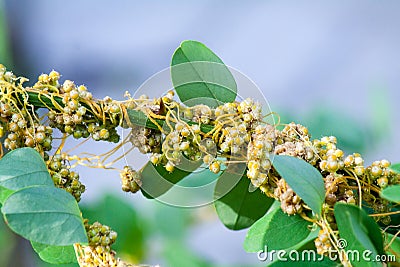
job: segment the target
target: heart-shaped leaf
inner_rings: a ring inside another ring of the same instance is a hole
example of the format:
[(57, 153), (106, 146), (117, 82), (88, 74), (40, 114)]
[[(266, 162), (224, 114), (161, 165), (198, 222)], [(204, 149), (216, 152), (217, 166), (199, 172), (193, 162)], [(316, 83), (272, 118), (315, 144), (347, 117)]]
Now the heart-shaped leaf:
[(43, 159), (37, 151), (31, 148), (20, 148), (7, 153), (0, 161), (0, 202), (3, 203), (6, 198), (13, 192), (26, 187), (36, 185), (46, 185), (50, 186), (54, 185)]
[(181, 43), (181, 44), (174, 53), (171, 63), (171, 76), (174, 87), (181, 101), (185, 104), (189, 106), (200, 104), (205, 104), (211, 107), (215, 107), (224, 103), (233, 102), (236, 98), (237, 90), (237, 86), (234, 78), (227, 66), (225, 66), (221, 59), (202, 43), (195, 41), (188, 40)]
[(221, 175), (216, 184), (214, 193), (215, 205), (217, 213), (222, 223), (228, 228), (232, 230), (240, 230), (249, 227), (266, 213), (274, 201), (274, 199), (267, 197), (258, 189), (253, 192), (249, 191), (250, 181), (246, 175), (242, 176), (236, 185), (232, 185), (232, 177), (229, 175)]
[(303, 160), (295, 157), (284, 155), (274, 155), (273, 166), (280, 175), (295, 192), (316, 214), (320, 214), (325, 197), (325, 190), (323, 178), (320, 172), (310, 164)]
[(79, 208), (75, 199), (72, 195), (61, 189), (57, 188), (53, 186), (35, 186), (24, 188), (11, 194), (4, 203), (1, 210), (8, 225), (14, 232), (29, 240), (43, 244), (58, 246), (65, 246), (77, 243), (87, 243), (87, 238)]
[(360, 261), (356, 260), (350, 262), (355, 266), (382, 266), (377, 262), (367, 260), (362, 256), (365, 251), (370, 252), (370, 258), (375, 260), (375, 256), (384, 254), (382, 234), (379, 227), (373, 219), (363, 210), (357, 206), (343, 203), (336, 203), (334, 209), (334, 213), (339, 230), (340, 238), (344, 239), (346, 246), (343, 248), (347, 251), (358, 251), (360, 256)]
[(42, 260), (49, 263), (54, 264), (61, 264), (76, 263), (77, 261), (75, 251), (73, 245), (65, 246), (56, 246), (46, 245), (35, 242), (31, 242), (32, 247)]
[(244, 244), (244, 249), (248, 252), (252, 252), (265, 251), (266, 247), (269, 251), (274, 250), (284, 250), (295, 246), (303, 241), (310, 233), (308, 227), (310, 223), (303, 219), (298, 215), (289, 216), (282, 211), (278, 202), (276, 202), (267, 214), (252, 225), (247, 234)]

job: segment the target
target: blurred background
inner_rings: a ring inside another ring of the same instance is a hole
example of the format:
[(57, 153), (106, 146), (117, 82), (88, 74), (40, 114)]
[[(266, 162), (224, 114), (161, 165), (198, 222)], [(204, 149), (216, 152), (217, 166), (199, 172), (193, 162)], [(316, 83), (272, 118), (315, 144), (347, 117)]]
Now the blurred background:
[[(393, 1), (218, 1), (100, 1), (0, 0), (0, 61), (16, 74), (27, 77), (33, 82), (37, 76), (55, 69), (63, 75), (61, 79), (72, 79), (78, 84), (85, 84), (98, 99), (108, 95), (121, 100), (125, 91), (133, 92), (152, 75), (169, 66), (172, 54), (182, 40), (191, 39), (201, 41), (217, 54), (228, 65), (234, 67), (253, 79), (265, 95), (272, 109), (280, 114), (283, 122), (296, 121), (308, 126), (314, 138), (324, 135), (336, 135), (344, 151), (364, 153), (367, 165), (375, 159), (386, 158), (393, 162), (400, 162), (399, 126), (400, 72), (400, 2)], [(81, 169), (80, 174), (88, 189), (81, 202), (84, 216), (111, 226), (120, 234), (115, 249), (124, 259), (137, 263), (160, 264), (164, 266), (263, 266), (254, 254), (246, 254), (242, 247), (246, 231), (230, 232), (219, 222), (212, 206), (195, 209), (182, 209), (170, 207), (154, 201), (147, 200), (140, 194), (133, 196), (121, 192), (118, 173)], [(0, 266), (47, 266), (39, 261), (28, 244), (8, 231), (0, 221)], [(97, 142), (94, 150), (103, 151), (111, 146)]]

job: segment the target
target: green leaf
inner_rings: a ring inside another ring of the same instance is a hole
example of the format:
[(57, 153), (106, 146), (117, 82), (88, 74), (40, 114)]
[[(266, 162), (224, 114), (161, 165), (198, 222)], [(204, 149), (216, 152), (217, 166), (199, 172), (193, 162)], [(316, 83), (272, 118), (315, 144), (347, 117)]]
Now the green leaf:
[(308, 236), (300, 242), (288, 249), (291, 250), (297, 250), (301, 251), (305, 249), (316, 249), (315, 246), (314, 241), (318, 236), (320, 229), (320, 227), (315, 227), (310, 231)]
[(8, 189), (1, 186), (0, 187), (0, 204), (3, 203), (6, 198), (14, 192), (13, 190)]
[(56, 246), (46, 245), (35, 242), (31, 242), (32, 247), (42, 260), (49, 263), (54, 264), (59, 264), (76, 263), (77, 261), (73, 245), (65, 246)]
[(390, 256), (388, 257), (395, 257), (387, 261), (390, 262), (400, 262), (400, 238), (395, 236), (391, 234), (385, 234), (386, 241), (385, 244), (386, 246), (386, 244), (390, 245), (387, 250), (387, 252)]
[(205, 104), (211, 107), (215, 107), (224, 103), (233, 102), (236, 98), (237, 90), (237, 86), (234, 78), (227, 66), (223, 63), (221, 59), (202, 43), (195, 41), (188, 40), (181, 43), (181, 44), (174, 53), (171, 63), (171, 76), (174, 87), (181, 101), (190, 107), (199, 104)]
[[(131, 109), (127, 109), (127, 111), (128, 117), (131, 123), (136, 125), (146, 127), (151, 129), (158, 130), (158, 127), (151, 121), (147, 118), (146, 114), (141, 111)], [(164, 122), (163, 120), (155, 119), (156, 122), (162, 127)]]
[(278, 202), (273, 206), (268, 213), (252, 225), (247, 234), (244, 244), (244, 249), (248, 252), (257, 252), (261, 250), (265, 251), (266, 247), (268, 251), (275, 250), (284, 250), (296, 246), (309, 236), (310, 231), (307, 227), (311, 224), (297, 215), (289, 216), (282, 211)]
[(301, 199), (317, 214), (321, 213), (322, 204), (324, 203), (325, 195), (325, 190), (323, 178), (320, 172), (310, 164), (303, 160), (295, 157), (284, 155), (275, 155), (273, 161), (273, 166), (280, 175)]
[(229, 175), (221, 175), (216, 184), (214, 193), (215, 205), (217, 213), (222, 223), (228, 228), (232, 230), (240, 230), (249, 227), (266, 213), (274, 201), (274, 199), (266, 197), (259, 189), (252, 192), (249, 191), (250, 181), (246, 175), (242, 176), (236, 185), (232, 185), (232, 182), (237, 182)]
[(141, 177), (142, 181), (141, 190), (144, 196), (148, 198), (156, 198), (160, 196), (169, 190), (173, 186), (184, 178), (190, 174), (200, 166), (202, 161), (194, 162), (185, 161), (185, 166), (177, 165), (171, 173), (166, 170), (161, 164), (155, 165), (149, 162), (142, 168), (141, 173)]
[(380, 196), (385, 199), (395, 203), (400, 203), (400, 185), (392, 185), (394, 186), (389, 186), (380, 191)]
[(31, 148), (20, 148), (7, 153), (0, 161), (0, 202), (3, 203), (6, 198), (13, 192), (26, 187), (36, 185), (41, 185), (54, 186), (53, 182), (49, 174), (46, 166), (42, 158), (38, 152)]
[[(317, 237), (321, 228), (316, 227), (312, 229), (307, 237), (297, 244), (291, 247), (284, 250), (286, 252), (285, 255), (289, 262), (296, 261), (294, 262), (299, 262), (307, 264), (310, 261), (320, 261), (324, 262), (326, 260), (322, 258), (322, 256), (317, 254), (315, 245), (314, 241)], [(276, 262), (280, 261), (276, 252), (275, 254), (271, 255), (271, 261), (275, 263)], [(303, 255), (305, 257), (301, 258), (295, 257), (298, 255), (301, 257)], [(260, 256), (264, 258), (265, 254), (262, 254)], [(271, 264), (267, 265), (270, 266)]]
[(365, 261), (362, 256), (362, 253), (368, 250), (372, 253), (371, 257), (384, 254), (382, 233), (380, 229), (374, 220), (363, 210), (357, 206), (343, 203), (336, 203), (334, 209), (334, 213), (337, 223), (340, 235), (341, 238), (345, 240), (347, 245), (344, 249), (347, 251), (352, 250), (357, 250), (360, 254), (360, 261), (352, 261), (353, 266), (381, 266), (380, 264), (372, 262)]
[(61, 189), (57, 188), (53, 186), (34, 186), (25, 188), (15, 192), (6, 199), (1, 210), (8, 225), (14, 232), (31, 241), (49, 245), (61, 246), (65, 246), (77, 243), (87, 243), (87, 238), (79, 208), (75, 199), (72, 195)]
[(400, 174), (400, 163), (395, 163), (397, 164), (393, 164), (388, 168), (395, 172), (399, 174)]

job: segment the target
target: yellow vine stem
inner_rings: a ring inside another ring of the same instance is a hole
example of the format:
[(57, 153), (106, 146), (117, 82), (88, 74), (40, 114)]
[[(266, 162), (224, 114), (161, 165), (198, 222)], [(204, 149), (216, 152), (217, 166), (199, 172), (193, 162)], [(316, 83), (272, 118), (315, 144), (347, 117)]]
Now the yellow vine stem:
[(400, 211), (394, 211), (393, 212), (379, 213), (371, 214), (368, 216), (372, 217), (385, 216), (391, 215), (400, 214)]
[(356, 174), (357, 173), (353, 172), (354, 177), (356, 180), (358, 188), (359, 198), (359, 207), (361, 210), (362, 206), (362, 189), (361, 185), (360, 180)]
[(332, 230), (326, 218), (325, 214), (323, 214), (323, 216), (322, 220), (320, 220), (319, 224), (323, 231), (329, 233), (328, 237), (330, 241), (330, 242), (334, 248), (338, 253), (339, 258), (343, 266), (352, 266), (346, 254), (344, 249), (338, 247), (337, 245), (339, 240), (338, 239), (336, 235), (335, 231)]
[(384, 250), (388, 250), (389, 248), (400, 233), (400, 231), (397, 231), (395, 235), (391, 238), (390, 242), (385, 246)]
[[(83, 152), (77, 155), (72, 156), (68, 156), (68, 160), (77, 161), (73, 165), (72, 163), (71, 168), (75, 167), (79, 165), (88, 167), (92, 168), (115, 169), (114, 167), (110, 167), (120, 160), (134, 149), (134, 147), (132, 147), (110, 162), (106, 163), (106, 161), (126, 144), (129, 142), (129, 134), (124, 140), (110, 150), (106, 152), (99, 155), (91, 154), (92, 153)], [(73, 148), (64, 153), (69, 155), (73, 150), (77, 148), (90, 139), (88, 138)]]
[(67, 137), (67, 135), (68, 134), (64, 133), (62, 139), (61, 137), (61, 142), (55, 153), (56, 154), (61, 154), (61, 152), (65, 145)]

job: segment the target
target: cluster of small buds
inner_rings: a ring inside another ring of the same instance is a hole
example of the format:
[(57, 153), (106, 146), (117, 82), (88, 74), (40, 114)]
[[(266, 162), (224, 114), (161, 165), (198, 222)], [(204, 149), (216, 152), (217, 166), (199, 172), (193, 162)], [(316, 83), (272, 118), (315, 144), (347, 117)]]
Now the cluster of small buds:
[(326, 192), (324, 208), (325, 210), (325, 216), (329, 225), (331, 229), (335, 230), (337, 227), (336, 220), (333, 213), (333, 208), (336, 202), (341, 202), (349, 204), (356, 204), (356, 199), (353, 190), (348, 189), (346, 180), (343, 175), (335, 173), (331, 173), (324, 178)]
[[(174, 130), (165, 136), (165, 139), (162, 145), (162, 150), (163, 154), (168, 161), (165, 166), (166, 170), (170, 172), (174, 170), (175, 166), (180, 163), (183, 155), (188, 159), (192, 161), (197, 161), (201, 159), (203, 155), (202, 151), (200, 150), (202, 138), (200, 134), (200, 126), (196, 124), (192, 125), (189, 125), (182, 122), (177, 122), (174, 127)], [(204, 153), (208, 148), (204, 147)]]
[(340, 187), (342, 188), (343, 184), (346, 181), (343, 179), (343, 175), (342, 175), (334, 173), (328, 175), (324, 178), (326, 193), (325, 202), (330, 205), (333, 206), (338, 200), (338, 192), (342, 191), (342, 189), (340, 191), (339, 188)]
[(135, 193), (139, 190), (142, 182), (141, 181), (140, 173), (134, 170), (129, 166), (125, 166), (121, 172), (120, 171), (120, 176), (122, 184), (122, 190), (126, 192), (130, 192)]
[(171, 103), (173, 101), (175, 94), (176, 93), (172, 90), (170, 90), (162, 97), (162, 101), (165, 103)]
[(215, 108), (214, 112), (213, 110), (214, 116), (216, 118), (217, 118), (223, 115), (230, 114), (234, 115), (238, 114), (238, 107), (237, 103), (226, 103), (222, 105)]
[[(166, 134), (165, 140), (162, 145), (162, 151), (165, 156), (168, 160), (168, 162), (165, 166), (165, 167), (169, 172), (173, 171), (174, 167), (175, 166), (179, 164), (181, 159), (181, 142), (185, 145), (182, 141), (185, 131), (178, 132), (177, 130), (173, 130), (175, 131), (171, 131), (167, 136)], [(188, 132), (189, 135), (189, 129), (187, 132)]]
[(308, 129), (304, 126), (299, 124), (294, 124), (296, 123), (292, 122), (288, 124), (287, 124), (281, 132), (280, 138), (281, 137), (282, 138), (284, 142), (290, 142), (295, 140), (299, 140), (308, 141), (310, 137)]
[(130, 141), (134, 147), (138, 148), (140, 152), (144, 154), (152, 152), (155, 153), (160, 153), (161, 151), (161, 133), (151, 129), (146, 128), (139, 126), (133, 126), (131, 131), (130, 140)]
[(247, 144), (249, 143), (251, 137), (249, 133), (247, 131), (246, 125), (243, 123), (239, 123), (237, 126), (227, 127), (223, 129), (223, 140), (220, 146), (220, 150), (224, 153), (238, 154), (246, 151), (245, 148), (247, 148)]
[(237, 107), (238, 112), (242, 115), (242, 118), (245, 123), (251, 123), (260, 121), (262, 118), (262, 111), (260, 103), (256, 102), (252, 99), (248, 98), (239, 103)]
[[(78, 244), (73, 245), (77, 248), (78, 262), (80, 267), (138, 267), (138, 265), (128, 263), (116, 257), (116, 252), (111, 250), (112, 251), (103, 251), (97, 247), (87, 246), (82, 245)], [(153, 267), (159, 267), (158, 265)]]
[(52, 157), (47, 163), (48, 169), (54, 183), (56, 187), (61, 188), (73, 195), (75, 199), (79, 202), (82, 194), (85, 190), (85, 186), (80, 182), (78, 172), (70, 171), (67, 160), (63, 159), (61, 155), (57, 154)]
[(115, 258), (116, 254), (114, 251), (103, 251), (102, 247), (84, 246), (79, 246), (81, 247), (81, 251), (79, 253), (78, 261), (80, 267), (119, 267), (124, 265), (120, 265), (119, 259)]
[(120, 137), (117, 132), (116, 127), (116, 125), (110, 124), (107, 121), (106, 124), (96, 123), (89, 123), (87, 129), (90, 134), (92, 134), (92, 139), (95, 141), (99, 141), (101, 140), (115, 143), (119, 143)]
[(271, 125), (258, 125), (255, 129), (251, 137), (251, 141), (248, 146), (247, 153), (247, 168), (248, 166), (247, 176), (255, 187), (259, 187), (262, 185), (267, 183), (268, 179), (268, 173), (271, 168), (271, 162), (269, 156), (273, 150), (274, 143), (275, 137), (275, 128)]
[(372, 179), (380, 188), (384, 188), (391, 184), (394, 184), (398, 182), (398, 175), (388, 168), (392, 165), (391, 164), (388, 160), (384, 159), (382, 160), (373, 162), (370, 166), (366, 168), (366, 172)]
[[(314, 146), (317, 148), (322, 159), (319, 164), (320, 169), (330, 173), (334, 173), (347, 167), (345, 163), (346, 159), (344, 159), (344, 152), (336, 147), (337, 140), (333, 135), (329, 137), (324, 137), (319, 140), (314, 140)], [(363, 159), (358, 163), (363, 165)]]
[(190, 121), (191, 119), (193, 122), (205, 124), (209, 124), (212, 117), (212, 110), (206, 105), (199, 104), (201, 105), (197, 105), (191, 108), (191, 112), (186, 112), (186, 115), (191, 115)]
[(86, 219), (84, 220), (85, 228), (87, 233), (89, 244), (89, 246), (96, 247), (96, 250), (109, 251), (111, 251), (111, 245), (115, 242), (117, 237), (117, 233), (110, 228), (109, 226), (103, 225), (102, 224), (98, 222), (94, 222), (93, 224), (89, 224), (88, 220)]
[(349, 155), (345, 157), (344, 162), (344, 166), (349, 169), (354, 171), (354, 173), (358, 176), (363, 176), (365, 172), (364, 161), (359, 153), (354, 153), (351, 155)]
[(46, 92), (55, 87), (58, 92), (57, 96), (61, 96), (63, 105), (61, 110), (51, 109), (48, 114), (50, 122), (50, 126), (57, 128), (62, 132), (72, 135), (75, 138), (88, 138), (91, 134), (94, 141), (104, 140), (117, 143), (119, 140), (119, 136), (115, 129), (117, 122), (122, 115), (119, 106), (115, 105), (114, 101), (103, 101), (104, 106), (103, 107), (104, 116), (108, 115), (108, 120), (105, 121), (95, 117), (92, 112), (88, 111), (86, 106), (82, 103), (92, 101), (92, 95), (84, 85), (76, 86), (73, 81), (67, 80), (60, 86), (59, 81), (60, 75), (55, 71), (53, 71), (48, 74), (43, 74), (39, 76), (38, 81), (33, 88), (41, 90)]
[(115, 120), (120, 119), (118, 118), (122, 116), (121, 104), (117, 101), (116, 101), (111, 98), (112, 97), (106, 96), (103, 100), (104, 107), (103, 108), (104, 112), (110, 114), (113, 120)]
[(43, 74), (39, 75), (38, 79), (39, 80), (35, 83), (34, 88), (39, 88), (39, 87), (47, 90), (51, 90), (48, 88), (45, 87), (50, 85), (57, 88), (59, 87), (59, 82), (60, 74), (56, 71), (52, 70), (49, 74)]
[(54, 111), (50, 111), (48, 115), (49, 119), (54, 123), (52, 124), (61, 130), (61, 131), (66, 133), (71, 134), (76, 138), (84, 137), (85, 138), (89, 137), (89, 133), (86, 125), (83, 121), (85, 115), (87, 111), (85, 107), (80, 102), (83, 98), (80, 96), (87, 91), (86, 86), (80, 86), (77, 88), (73, 82), (67, 79), (62, 86), (60, 90), (62, 93), (62, 102), (64, 105), (62, 112), (58, 113)]
[(89, 244), (88, 246), (84, 246), (78, 245), (79, 249), (78, 252), (79, 258), (78, 256), (79, 265), (87, 267), (115, 267), (119, 266), (118, 263), (119, 260), (115, 257), (116, 253), (111, 250), (111, 245), (115, 242), (117, 237), (117, 233), (111, 230), (109, 226), (103, 225), (98, 222), (94, 222), (93, 224), (89, 224), (88, 220), (85, 218), (84, 223), (88, 238)]
[(18, 79), (17, 78), (11, 71), (7, 71), (5, 66), (2, 64), (0, 64), (0, 80), (5, 81), (11, 83)]
[(292, 122), (284, 127), (284, 129), (280, 132), (276, 132), (276, 144), (274, 151), (275, 154), (282, 155), (287, 155), (301, 158), (313, 165), (315, 165), (318, 159), (318, 155), (316, 154), (315, 149), (310, 141), (310, 136), (307, 128), (299, 124), (296, 124)]
[(326, 254), (333, 249), (331, 242), (329, 238), (329, 234), (328, 232), (321, 229), (319, 232), (318, 236), (314, 241), (315, 246), (318, 254), (322, 255)]
[(13, 150), (22, 147), (30, 147), (34, 148), (39, 152), (49, 151), (52, 147), (52, 133), (53, 131), (51, 127), (42, 125), (34, 119), (30, 119), (26, 110), (18, 110), (12, 107), (10, 103), (0, 101), (0, 118), (6, 120), (0, 124), (1, 130), (0, 136), (4, 136), (7, 132), (7, 136), (4, 141), (4, 146), (6, 149)]
[(281, 203), (281, 209), (286, 213), (289, 215), (293, 215), (299, 213), (303, 210), (303, 202), (301, 199), (286, 182), (284, 179), (280, 179), (277, 184), (277, 187), (274, 192), (275, 198), (277, 198)]
[(351, 204), (355, 205), (356, 203), (356, 199), (355, 199), (353, 190), (347, 189), (341, 194), (341, 198), (338, 198), (340, 202), (345, 202), (343, 203)]

